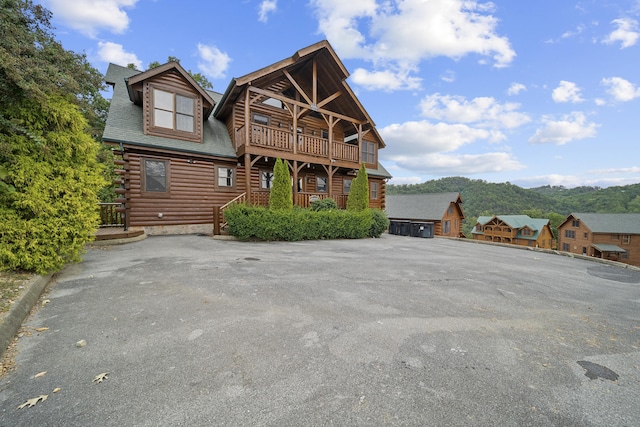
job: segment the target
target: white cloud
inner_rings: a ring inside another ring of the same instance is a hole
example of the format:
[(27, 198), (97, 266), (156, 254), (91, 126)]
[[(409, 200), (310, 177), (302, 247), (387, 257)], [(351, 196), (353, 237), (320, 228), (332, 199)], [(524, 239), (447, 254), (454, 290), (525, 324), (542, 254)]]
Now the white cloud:
[(581, 90), (575, 83), (563, 80), (558, 87), (553, 90), (552, 94), (552, 98), (555, 102), (560, 103), (565, 103), (567, 102), (576, 103), (584, 101), (580, 94)]
[(517, 179), (512, 182), (525, 188), (537, 187), (546, 185), (557, 186), (562, 186), (568, 188), (572, 188), (580, 186), (586, 186), (603, 187), (629, 185), (638, 183), (640, 179), (640, 175), (621, 177), (603, 177), (596, 171), (588, 171), (582, 175), (563, 175), (557, 174), (541, 175)]
[(377, 71), (369, 71), (358, 67), (350, 77), (350, 81), (369, 90), (382, 90), (386, 91), (403, 90), (415, 90), (420, 88), (421, 79), (416, 77), (410, 77), (404, 70), (398, 73), (391, 70)]
[(528, 90), (524, 84), (513, 82), (506, 93), (511, 96), (517, 95), (523, 91), (524, 91)]
[(446, 176), (467, 175), (486, 173), (493, 173), (520, 170), (526, 167), (518, 161), (509, 153), (496, 153), (470, 154), (453, 155), (451, 154), (425, 154), (417, 156), (393, 156), (392, 159), (400, 167), (416, 172), (432, 175), (442, 175)]
[(126, 52), (122, 45), (111, 42), (98, 42), (98, 53), (100, 60), (123, 66), (127, 66), (129, 64), (134, 64), (137, 70), (142, 70), (142, 62), (134, 53)]
[(454, 71), (450, 70), (446, 70), (440, 77), (441, 80), (448, 83), (452, 83), (455, 82), (456, 78), (456, 74)]
[(197, 46), (200, 59), (198, 62), (198, 69), (208, 77), (213, 78), (224, 78), (227, 70), (232, 59), (225, 53), (221, 51), (214, 45), (206, 45), (199, 43)]
[(437, 93), (424, 97), (420, 103), (421, 112), (424, 117), (452, 122), (475, 123), (481, 127), (490, 127), (496, 129), (504, 128), (511, 129), (518, 127), (530, 121), (529, 115), (516, 111), (521, 105), (517, 103), (500, 103), (493, 97), (477, 97), (470, 101), (461, 96), (441, 95)]
[(268, 19), (268, 15), (275, 12), (277, 9), (277, 0), (265, 0), (260, 3), (259, 10), (259, 16), (258, 21), (266, 23)]
[(618, 77), (613, 77), (609, 78), (603, 78), (601, 82), (604, 85), (608, 87), (607, 91), (616, 101), (620, 101), (625, 102), (630, 101), (640, 96), (640, 88), (637, 87), (632, 83), (622, 78)]
[(380, 129), (380, 133), (388, 146), (381, 155), (387, 156), (396, 153), (411, 156), (454, 151), (463, 146), (479, 140), (487, 140), (493, 136), (489, 130), (473, 128), (463, 124), (451, 124), (441, 123), (433, 124), (427, 121), (410, 121), (400, 124), (392, 124)]
[(389, 183), (395, 185), (401, 185), (408, 184), (406, 185), (415, 184), (426, 182), (424, 181), (426, 180), (418, 176), (402, 177), (397, 177), (395, 176), (389, 180)]
[(592, 138), (596, 136), (598, 124), (592, 122), (588, 122), (584, 113), (580, 112), (574, 112), (565, 116), (560, 120), (554, 120), (550, 117), (544, 117), (545, 126), (538, 129), (534, 135), (529, 139), (529, 143), (534, 144), (541, 144), (550, 143), (558, 145), (562, 145), (575, 140), (579, 140), (587, 138)]
[(120, 34), (125, 32), (129, 25), (129, 18), (124, 9), (134, 7), (138, 0), (44, 0), (43, 2), (52, 13), (56, 19), (60, 19), (68, 26), (91, 38), (95, 38), (100, 30), (104, 29), (113, 33)]
[(618, 28), (612, 32), (606, 37), (603, 39), (603, 43), (608, 44), (612, 44), (617, 42), (621, 42), (621, 49), (630, 47), (636, 44), (636, 43), (640, 37), (640, 33), (638, 27), (638, 21), (630, 18), (620, 18), (612, 21), (611, 23), (618, 26)]
[(371, 61), (377, 69), (392, 68), (398, 75), (403, 70), (414, 70), (423, 59), (442, 56), (457, 60), (472, 53), (484, 58), (492, 58), (495, 67), (506, 67), (513, 61), (515, 54), (507, 38), (497, 33), (498, 19), (492, 15), (493, 3), (480, 3), (475, 0), (407, 0), (395, 2), (370, 0), (310, 0), (318, 19), (319, 30), (332, 44), (341, 58), (355, 58)]

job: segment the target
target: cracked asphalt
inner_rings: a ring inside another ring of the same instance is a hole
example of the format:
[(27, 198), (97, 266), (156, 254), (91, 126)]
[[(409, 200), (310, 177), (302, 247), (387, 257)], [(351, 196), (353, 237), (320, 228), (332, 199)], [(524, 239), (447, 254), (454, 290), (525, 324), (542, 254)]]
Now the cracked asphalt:
[[(539, 252), (445, 239), (425, 239), (385, 234), (379, 239), (296, 242), (245, 242), (214, 240), (207, 236), (160, 236), (120, 246), (90, 248), (81, 263), (69, 266), (56, 276), (43, 298), (50, 300), (25, 321), (26, 333), (17, 343), (16, 369), (0, 379), (0, 426), (209, 426), (226, 425), (277, 426), (363, 425), (442, 426), (632, 426), (640, 423), (640, 271)], [(48, 399), (18, 410), (23, 403), (43, 394)], [(102, 383), (92, 380), (107, 372)]]

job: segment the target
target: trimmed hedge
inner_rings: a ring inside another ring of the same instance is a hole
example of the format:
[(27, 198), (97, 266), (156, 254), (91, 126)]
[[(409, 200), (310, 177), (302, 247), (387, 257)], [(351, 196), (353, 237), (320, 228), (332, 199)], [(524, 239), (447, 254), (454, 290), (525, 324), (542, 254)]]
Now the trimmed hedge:
[(225, 212), (225, 219), (229, 225), (229, 234), (237, 237), (242, 240), (257, 239), (269, 241), (274, 240), (296, 241), (303, 240), (334, 239), (344, 238), (353, 239), (368, 237), (379, 237), (387, 229), (389, 221), (384, 212), (374, 209), (369, 209), (357, 212), (342, 210), (330, 210), (314, 211), (297, 207), (291, 210), (273, 210), (263, 207), (250, 206), (245, 204), (233, 204)]

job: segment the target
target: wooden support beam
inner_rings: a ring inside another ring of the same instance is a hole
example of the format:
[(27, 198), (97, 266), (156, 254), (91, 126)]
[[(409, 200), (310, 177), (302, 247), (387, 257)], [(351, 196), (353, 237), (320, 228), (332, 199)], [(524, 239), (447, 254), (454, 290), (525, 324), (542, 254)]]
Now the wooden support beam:
[(296, 89), (303, 97), (307, 102), (307, 103), (311, 105), (314, 103), (313, 102), (308, 96), (305, 92), (287, 70), (282, 70), (285, 75)]

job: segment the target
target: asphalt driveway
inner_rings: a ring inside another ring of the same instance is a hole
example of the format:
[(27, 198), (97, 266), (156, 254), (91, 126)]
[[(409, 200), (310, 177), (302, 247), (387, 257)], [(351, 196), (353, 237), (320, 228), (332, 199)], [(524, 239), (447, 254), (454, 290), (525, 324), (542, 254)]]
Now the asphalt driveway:
[[(81, 264), (69, 266), (55, 279), (44, 298), (50, 301), (27, 320), (26, 334), (18, 343), (17, 369), (0, 380), (0, 426), (206, 426), (211, 425), (292, 426), (316, 425), (515, 426), (540, 425), (629, 426), (640, 424), (640, 271), (538, 252), (448, 240), (385, 235), (379, 239), (300, 242), (247, 243), (215, 240), (205, 236), (165, 236), (114, 247), (90, 249)], [(45, 394), (47, 399), (18, 410), (20, 405)], [(105, 373), (101, 382), (93, 380)]]

